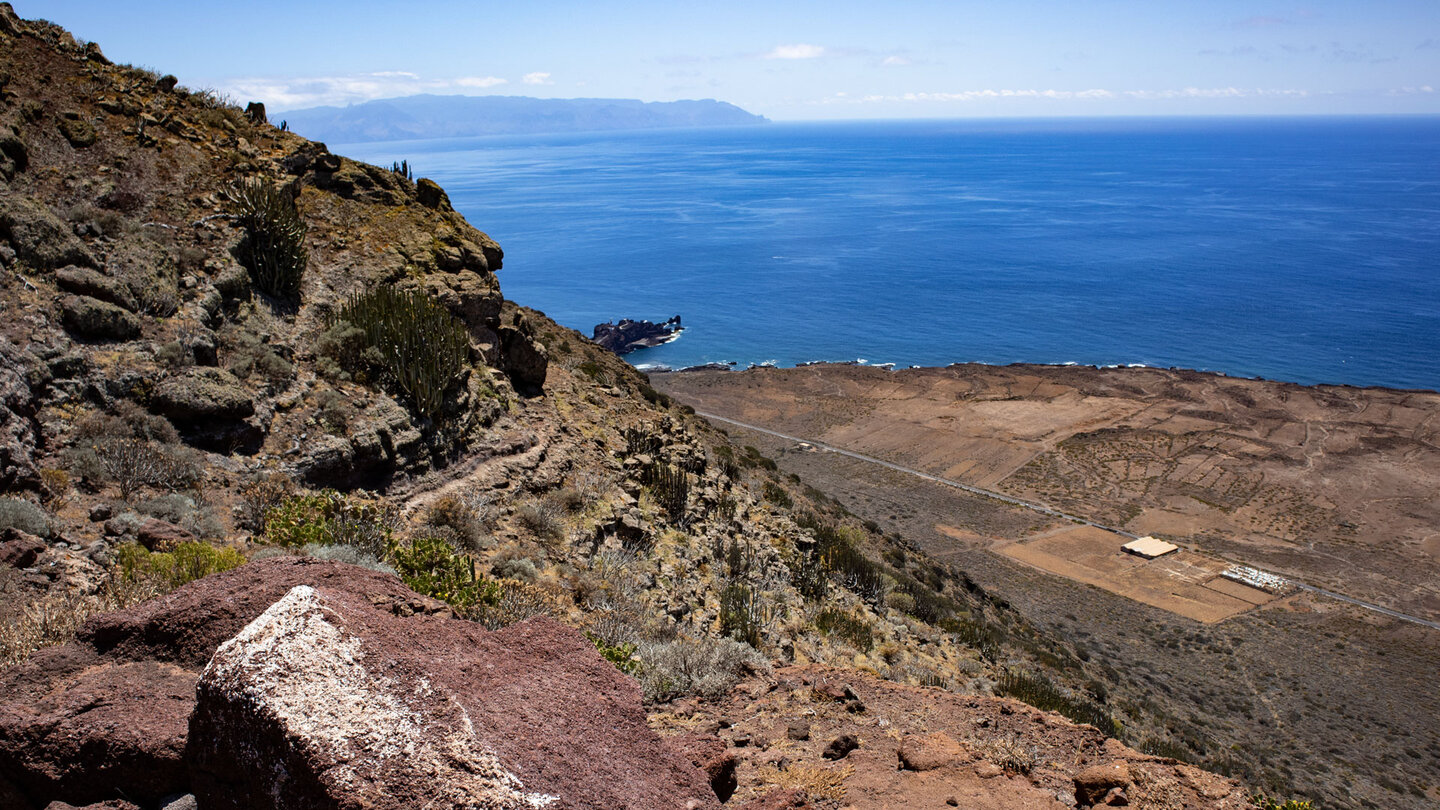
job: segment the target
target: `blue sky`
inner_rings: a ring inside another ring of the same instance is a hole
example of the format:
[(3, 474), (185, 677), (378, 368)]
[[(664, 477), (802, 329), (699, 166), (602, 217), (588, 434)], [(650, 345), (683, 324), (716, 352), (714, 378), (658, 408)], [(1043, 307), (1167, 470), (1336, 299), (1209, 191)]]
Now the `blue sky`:
[(1132, 1), (1000, 2), (694, 2), (377, 2), (366, 0), (339, 2), (158, 2), (149, 0), (11, 0), (22, 18), (44, 17), (101, 46), (110, 58), (173, 73), (188, 87), (217, 89), (241, 101), (264, 100), (273, 111), (320, 104), (342, 104), (419, 92), (645, 99), (718, 98), (779, 120), (988, 116), (1440, 113), (1440, 0), (1355, 0), (1308, 3)]

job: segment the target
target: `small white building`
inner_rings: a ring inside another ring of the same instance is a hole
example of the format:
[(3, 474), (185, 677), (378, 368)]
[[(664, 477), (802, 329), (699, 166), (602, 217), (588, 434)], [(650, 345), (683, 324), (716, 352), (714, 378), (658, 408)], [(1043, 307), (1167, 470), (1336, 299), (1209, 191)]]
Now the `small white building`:
[(1174, 544), (1149, 536), (1144, 536), (1123, 545), (1122, 549), (1126, 552), (1148, 559), (1154, 559), (1177, 551), (1179, 547)]

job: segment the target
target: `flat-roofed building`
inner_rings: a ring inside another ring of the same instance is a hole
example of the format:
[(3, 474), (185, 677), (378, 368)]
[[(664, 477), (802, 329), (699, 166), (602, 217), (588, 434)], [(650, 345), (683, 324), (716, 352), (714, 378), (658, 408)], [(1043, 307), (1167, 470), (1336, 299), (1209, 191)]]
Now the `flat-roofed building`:
[(1174, 544), (1149, 536), (1144, 536), (1123, 545), (1122, 550), (1149, 559), (1157, 558), (1175, 552), (1179, 547)]

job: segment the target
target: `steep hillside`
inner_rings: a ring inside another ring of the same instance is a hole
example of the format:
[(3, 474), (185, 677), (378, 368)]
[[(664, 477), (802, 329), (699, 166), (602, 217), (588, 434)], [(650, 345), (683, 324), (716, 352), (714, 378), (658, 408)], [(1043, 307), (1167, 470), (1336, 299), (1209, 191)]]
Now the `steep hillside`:
[[(1047, 637), (960, 572), (930, 561), (897, 535), (882, 536), (751, 448), (741, 448), (650, 387), (643, 375), (574, 332), (500, 297), (501, 248), (455, 213), (438, 184), (347, 159), (266, 122), (262, 111), (179, 86), (175, 78), (107, 62), (100, 50), (47, 23), (22, 21), (0, 3), (0, 406), (0, 594), (0, 668), (0, 784), (43, 785), (25, 799), (41, 807), (74, 782), (35, 777), (26, 740), (56, 726), (33, 723), (23, 684), (56, 684), (49, 666), (82, 655), (118, 655), (93, 621), (77, 643), (29, 659), (38, 648), (67, 642), (90, 614), (133, 604), (202, 576), (268, 556), (313, 556), (379, 569), (491, 630), (544, 614), (584, 631), (599, 652), (636, 680), (660, 720), (674, 700), (722, 700), (741, 678), (763, 677), (773, 663), (838, 667), (904, 684), (980, 696), (1008, 694), (1096, 727), (1084, 752), (1048, 742), (1020, 766), (993, 750), (1003, 774), (1075, 803), (1064, 779), (1124, 747), (1095, 748), (1100, 735), (1120, 732), (1068, 642)], [(791, 760), (824, 777), (813, 806), (837, 806), (850, 773), (842, 763)], [(173, 672), (174, 650), (147, 636), (146, 661), (191, 684), (205, 656)], [(1245, 795), (1239, 783), (1210, 778), (1206, 806), (1237, 807)], [(1070, 722), (1048, 714), (1043, 724), (1072, 729)], [(889, 798), (872, 796), (854, 806), (884, 806)]]

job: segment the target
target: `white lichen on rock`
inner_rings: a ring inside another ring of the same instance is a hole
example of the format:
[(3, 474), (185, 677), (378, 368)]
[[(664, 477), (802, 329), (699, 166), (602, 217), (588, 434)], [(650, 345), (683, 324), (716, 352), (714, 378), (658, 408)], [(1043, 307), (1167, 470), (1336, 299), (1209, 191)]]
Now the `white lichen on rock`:
[(422, 680), (410, 693), (416, 704), (448, 704), (450, 717), (426, 717), (408, 705), (401, 687), (389, 678), (367, 671), (363, 640), (345, 631), (336, 614), (313, 587), (298, 585), (217, 650), (202, 676), (202, 686), (227, 693), (231, 703), (249, 706), (267, 721), (280, 724), (287, 738), (312, 749), (321, 761), (334, 763), (318, 776), (352, 796), (384, 792), (386, 783), (409, 778), (434, 786), (430, 798), (435, 807), (544, 808), (558, 797), (524, 791), (520, 779), (504, 767), (495, 753), (480, 741), (464, 708)]

